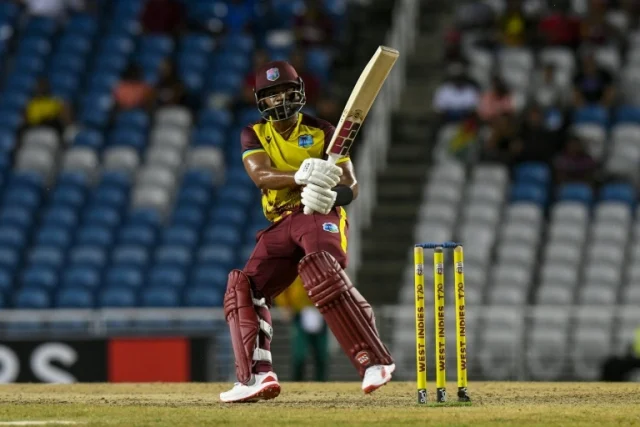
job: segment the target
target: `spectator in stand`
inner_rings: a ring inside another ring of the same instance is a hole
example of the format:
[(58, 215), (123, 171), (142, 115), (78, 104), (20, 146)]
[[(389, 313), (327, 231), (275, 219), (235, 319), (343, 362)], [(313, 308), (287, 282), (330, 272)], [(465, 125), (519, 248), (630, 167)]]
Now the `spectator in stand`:
[(583, 42), (590, 44), (604, 44), (615, 35), (615, 31), (613, 27), (609, 25), (606, 19), (607, 5), (607, 0), (590, 0), (586, 17), (582, 20), (581, 27), (581, 38)]
[(482, 160), (499, 162), (508, 165), (512, 165), (518, 153), (520, 145), (517, 140), (518, 138), (517, 119), (515, 115), (508, 113), (503, 113), (496, 116), (490, 124), (489, 133), (484, 143)]
[(588, 105), (598, 104), (607, 108), (612, 106), (615, 96), (615, 92), (613, 78), (609, 72), (599, 67), (593, 54), (588, 52), (583, 58), (581, 68), (574, 77), (574, 106), (577, 107)]
[(321, 88), (321, 84), (319, 78), (306, 66), (305, 53), (304, 51), (300, 46), (292, 51), (288, 62), (293, 66), (303, 80), (306, 98), (306, 105), (315, 109), (316, 104)]
[(556, 154), (560, 145), (561, 135), (559, 131), (553, 131), (548, 129), (545, 125), (544, 112), (541, 107), (534, 105), (526, 110), (524, 122), (520, 127), (518, 136), (513, 146), (514, 160), (515, 163), (531, 161), (550, 163)]
[(588, 153), (582, 140), (577, 135), (571, 135), (565, 146), (564, 151), (555, 158), (554, 165), (555, 176), (557, 184), (576, 182), (592, 184), (594, 183), (597, 164), (593, 157)]
[(558, 0), (551, 3), (551, 12), (539, 20), (538, 29), (538, 36), (542, 44), (548, 46), (564, 46), (575, 50), (579, 47), (581, 32), (580, 21), (569, 14), (570, 6), (567, 0)]
[(448, 78), (443, 84), (438, 87), (434, 96), (433, 105), (435, 112), (439, 115), (442, 122), (462, 119), (475, 112), (478, 106), (480, 95), (478, 86), (466, 76), (466, 72), (462, 63), (453, 63), (448, 68)]
[(151, 110), (155, 102), (155, 96), (154, 89), (150, 84), (143, 80), (140, 68), (132, 64), (124, 72), (120, 81), (116, 86), (114, 90), (114, 96), (116, 107), (120, 110), (124, 110), (140, 108)]
[(297, 42), (305, 48), (312, 47), (317, 47), (330, 46), (334, 38), (334, 30), (332, 21), (322, 8), (321, 2), (314, 0), (306, 0), (302, 13), (296, 15), (294, 23), (294, 30)]
[(556, 71), (555, 66), (551, 63), (543, 64), (543, 68), (535, 74), (533, 83), (534, 91), (533, 96), (535, 103), (545, 108), (562, 107), (565, 101), (565, 90), (558, 82), (556, 76)]
[(54, 96), (51, 92), (48, 80), (43, 78), (38, 81), (34, 97), (27, 103), (25, 111), (25, 128), (29, 128), (41, 126), (52, 127), (62, 134), (66, 126), (72, 124), (72, 116), (70, 107), (62, 100)]
[(492, 85), (491, 89), (482, 94), (478, 108), (478, 114), (481, 119), (485, 121), (490, 121), (495, 118), (507, 114), (514, 114), (515, 108), (513, 96), (503, 80), (497, 75), (492, 78)]
[(182, 3), (176, 0), (147, 0), (140, 19), (143, 31), (147, 34), (163, 34), (177, 36), (186, 28), (186, 11)]
[(499, 20), (500, 41), (504, 46), (513, 47), (518, 47), (527, 44), (530, 36), (531, 23), (524, 13), (522, 6), (522, 1), (518, 0), (508, 0), (507, 4), (507, 8), (504, 15)]
[(176, 65), (174, 61), (165, 58), (160, 67), (160, 74), (158, 82), (156, 85), (156, 100), (158, 106), (175, 105), (186, 105), (186, 95), (185, 88), (178, 74)]

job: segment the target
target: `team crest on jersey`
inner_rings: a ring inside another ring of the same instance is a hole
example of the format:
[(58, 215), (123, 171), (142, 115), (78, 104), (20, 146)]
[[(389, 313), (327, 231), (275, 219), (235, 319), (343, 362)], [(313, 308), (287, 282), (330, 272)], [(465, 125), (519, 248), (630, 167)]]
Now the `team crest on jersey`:
[(299, 147), (306, 148), (311, 147), (313, 144), (313, 140), (312, 136), (308, 134), (304, 134), (299, 137), (298, 142)]
[(273, 81), (277, 80), (280, 76), (279, 69), (277, 68), (271, 68), (266, 71), (266, 77), (269, 81)]
[(323, 230), (332, 233), (339, 233), (339, 229), (337, 225), (333, 223), (324, 223), (322, 226)]

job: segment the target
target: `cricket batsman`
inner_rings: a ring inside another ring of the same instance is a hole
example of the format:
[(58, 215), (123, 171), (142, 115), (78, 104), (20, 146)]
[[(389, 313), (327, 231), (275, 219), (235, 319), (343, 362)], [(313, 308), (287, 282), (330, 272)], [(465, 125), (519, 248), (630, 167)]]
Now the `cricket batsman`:
[[(230, 390), (219, 394), (222, 402), (252, 402), (276, 398), (282, 389), (273, 368), (270, 347), (273, 333), (270, 309), (273, 299), (291, 284), (299, 276), (310, 299), (320, 312), (342, 348), (362, 378), (362, 390), (368, 394), (390, 381), (395, 365), (390, 353), (379, 337), (372, 308), (351, 282), (344, 270), (347, 264), (347, 220), (344, 207), (357, 197), (358, 187), (351, 161), (346, 157), (334, 165), (327, 161), (325, 153), (335, 129), (330, 123), (300, 112), (306, 102), (304, 83), (294, 68), (286, 61), (272, 61), (257, 69), (254, 93), (262, 119), (244, 128), (241, 135), (244, 168), (262, 193), (263, 212), (271, 225), (257, 234), (257, 244), (243, 270), (233, 269), (229, 275), (224, 301), (225, 316), (230, 329), (238, 381)], [(303, 211), (305, 207), (313, 211), (308, 216)]]

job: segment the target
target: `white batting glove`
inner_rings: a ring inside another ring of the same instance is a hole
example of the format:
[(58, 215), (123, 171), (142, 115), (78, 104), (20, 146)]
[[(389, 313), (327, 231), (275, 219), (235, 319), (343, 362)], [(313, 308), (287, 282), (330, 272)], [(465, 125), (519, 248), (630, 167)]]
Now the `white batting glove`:
[(331, 189), (322, 187), (312, 183), (305, 186), (301, 194), (301, 201), (304, 207), (304, 213), (308, 215), (313, 214), (314, 211), (325, 215), (329, 213), (332, 209), (336, 199), (337, 193)]
[(299, 185), (315, 184), (316, 185), (328, 189), (332, 188), (339, 183), (342, 172), (341, 168), (322, 159), (309, 158), (304, 160), (299, 169), (294, 176), (295, 182)]

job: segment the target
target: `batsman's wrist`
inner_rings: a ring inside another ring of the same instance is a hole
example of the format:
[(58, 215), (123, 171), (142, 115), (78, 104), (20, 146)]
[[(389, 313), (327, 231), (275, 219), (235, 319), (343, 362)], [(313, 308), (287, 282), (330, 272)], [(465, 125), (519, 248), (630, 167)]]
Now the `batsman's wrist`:
[(336, 199), (333, 206), (345, 206), (349, 204), (353, 201), (354, 196), (353, 191), (349, 186), (341, 184), (337, 185), (332, 190), (336, 192)]

